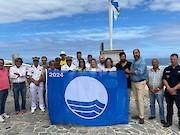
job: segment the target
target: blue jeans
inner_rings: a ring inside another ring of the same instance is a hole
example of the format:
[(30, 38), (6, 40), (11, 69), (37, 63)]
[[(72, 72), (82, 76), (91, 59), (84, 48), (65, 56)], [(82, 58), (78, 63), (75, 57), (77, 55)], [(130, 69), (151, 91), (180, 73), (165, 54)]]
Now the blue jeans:
[(5, 90), (0, 90), (0, 115), (4, 113), (5, 111), (5, 105), (8, 94), (8, 90), (7, 89)]
[(155, 104), (155, 100), (157, 100), (159, 108), (159, 115), (161, 120), (164, 120), (164, 94), (158, 94), (160, 95), (156, 94), (150, 92), (149, 94), (150, 100), (150, 105), (151, 117), (156, 117)]
[(26, 108), (26, 86), (25, 82), (21, 83), (17, 84), (19, 83), (13, 83), (13, 89), (14, 97), (15, 111), (20, 111), (19, 98), (19, 92), (21, 94), (22, 104), (22, 110), (25, 110)]

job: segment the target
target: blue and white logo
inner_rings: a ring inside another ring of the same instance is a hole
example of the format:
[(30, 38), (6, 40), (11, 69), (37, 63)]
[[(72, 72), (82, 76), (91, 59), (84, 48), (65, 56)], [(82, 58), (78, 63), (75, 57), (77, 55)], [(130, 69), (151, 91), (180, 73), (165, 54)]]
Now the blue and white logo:
[(82, 77), (77, 77), (70, 82), (67, 87), (65, 93), (65, 101), (69, 109), (76, 115), (82, 118), (87, 119), (93, 119), (98, 117), (103, 113), (106, 108), (108, 101), (108, 97), (107, 92), (104, 86), (101, 82), (94, 78), (86, 76), (80, 76)]

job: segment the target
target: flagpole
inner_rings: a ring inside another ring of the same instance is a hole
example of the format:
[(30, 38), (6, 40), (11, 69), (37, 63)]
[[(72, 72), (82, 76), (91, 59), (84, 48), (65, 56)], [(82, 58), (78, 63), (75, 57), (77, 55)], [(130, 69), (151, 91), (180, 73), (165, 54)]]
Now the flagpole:
[(113, 16), (112, 7), (111, 0), (108, 0), (109, 14), (109, 34), (110, 46), (110, 50), (112, 50), (113, 40), (112, 42), (113, 32)]

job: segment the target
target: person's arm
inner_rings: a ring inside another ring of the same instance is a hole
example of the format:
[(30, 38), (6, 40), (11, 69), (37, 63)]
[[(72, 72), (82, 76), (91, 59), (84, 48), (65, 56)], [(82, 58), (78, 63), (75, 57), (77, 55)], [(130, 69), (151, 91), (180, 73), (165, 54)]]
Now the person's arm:
[(46, 69), (44, 67), (42, 70), (42, 74), (39, 80), (38, 81), (39, 83), (45, 81), (46, 77)]
[(156, 92), (155, 93), (159, 91), (159, 90), (163, 88), (164, 85), (162, 81), (162, 83), (152, 91)]
[(154, 93), (153, 89), (150, 84), (148, 80), (146, 83), (149, 89), (149, 92), (150, 90), (153, 94)]
[(28, 71), (27, 76), (35, 85), (37, 85), (37, 81), (32, 78), (32, 71), (31, 67)]
[(9, 76), (10, 78), (15, 79), (17, 78), (17, 75), (14, 74), (13, 67), (11, 67), (9, 71)]
[(163, 83), (166, 87), (167, 88), (167, 92), (168, 92), (172, 95), (176, 95), (176, 89), (170, 87), (168, 83), (165, 79), (163, 79)]
[(19, 72), (20, 77), (26, 77), (26, 68), (24, 67), (22, 67), (21, 70), (20, 74)]
[(142, 61), (137, 69), (137, 70), (131, 72), (131, 74), (135, 74), (140, 76), (141, 75), (143, 74), (146, 69), (146, 65), (144, 61)]
[(129, 70), (127, 67), (125, 70), (126, 73), (130, 74), (134, 74), (139, 75), (139, 76), (143, 74), (146, 69), (146, 65), (144, 61), (142, 61), (139, 66), (136, 70)]
[(163, 80), (163, 84), (166, 86), (167, 90), (171, 88), (168, 83), (164, 78)]
[(180, 81), (174, 88), (176, 91), (180, 89)]

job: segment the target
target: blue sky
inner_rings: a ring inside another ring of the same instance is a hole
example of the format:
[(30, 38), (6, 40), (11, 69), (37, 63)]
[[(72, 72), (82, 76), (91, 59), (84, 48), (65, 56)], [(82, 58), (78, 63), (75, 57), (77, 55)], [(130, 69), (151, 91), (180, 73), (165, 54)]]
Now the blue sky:
[[(65, 51), (68, 55), (75, 56), (77, 51), (82, 51), (84, 57), (91, 53), (96, 59), (99, 54), (101, 41), (105, 43), (105, 50), (109, 50), (108, 4), (108, 0), (103, 0), (97, 1), (93, 0), (68, 0), (64, 1), (56, 0), (43, 0), (39, 1), (31, 0), (13, 0), (11, 3), (7, 1), (0, 1), (0, 51), (1, 49), (0, 57), (6, 59), (11, 59), (11, 54), (18, 54), (27, 62), (31, 61), (32, 56), (41, 56), (45, 55), (48, 56), (49, 60), (59, 56), (60, 51)], [(139, 48), (143, 57), (148, 58), (156, 57), (159, 58), (167, 58), (172, 53), (179, 53), (180, 39), (180, 0), (119, 0), (119, 3), (121, 10), (120, 16), (118, 20), (114, 22), (113, 39), (113, 49), (123, 49), (127, 54), (127, 58), (132, 58), (132, 50), (135, 48)]]

